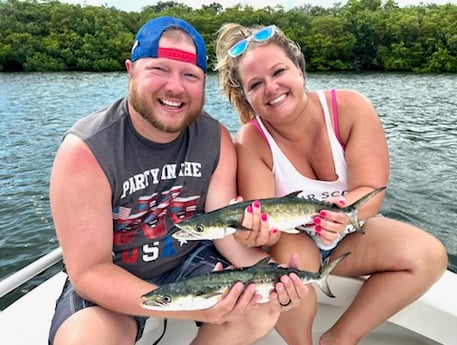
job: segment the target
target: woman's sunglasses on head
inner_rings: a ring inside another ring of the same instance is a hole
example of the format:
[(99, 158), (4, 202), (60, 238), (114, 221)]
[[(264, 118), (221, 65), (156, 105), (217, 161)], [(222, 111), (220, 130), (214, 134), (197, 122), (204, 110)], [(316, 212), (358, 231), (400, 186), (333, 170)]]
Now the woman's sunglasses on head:
[(242, 40), (233, 45), (228, 51), (228, 55), (234, 58), (238, 57), (243, 54), (246, 50), (250, 41), (253, 40), (256, 42), (264, 42), (272, 38), (276, 32), (276, 25), (271, 25), (261, 29), (257, 31), (253, 34)]

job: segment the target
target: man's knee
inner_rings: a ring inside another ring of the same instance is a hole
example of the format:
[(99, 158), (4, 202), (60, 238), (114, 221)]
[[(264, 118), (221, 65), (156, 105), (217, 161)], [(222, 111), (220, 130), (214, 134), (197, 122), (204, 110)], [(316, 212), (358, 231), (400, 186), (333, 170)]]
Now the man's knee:
[(133, 318), (127, 315), (118, 314), (99, 307), (90, 307), (77, 312), (64, 321), (57, 331), (54, 340), (54, 345), (91, 344), (97, 345), (106, 344), (114, 345), (115, 344), (134, 344), (137, 332), (137, 323)]

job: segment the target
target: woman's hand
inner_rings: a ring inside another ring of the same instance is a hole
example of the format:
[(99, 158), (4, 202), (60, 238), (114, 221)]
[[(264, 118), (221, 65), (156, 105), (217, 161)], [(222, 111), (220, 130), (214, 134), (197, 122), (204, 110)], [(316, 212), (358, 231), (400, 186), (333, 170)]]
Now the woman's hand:
[[(315, 225), (314, 229), (316, 233), (320, 238), (323, 243), (328, 245), (335, 242), (340, 240), (346, 228), (349, 224), (349, 220), (347, 215), (342, 212), (337, 212), (326, 210), (321, 210), (318, 216), (314, 217), (313, 221)], [(330, 198), (325, 201), (333, 203), (341, 208), (346, 206), (346, 202), (344, 197), (337, 198)]]
[[(242, 226), (251, 230), (249, 231), (243, 230), (235, 232), (233, 235), (237, 242), (249, 247), (271, 246), (279, 240), (280, 233), (279, 229), (275, 228), (270, 229), (268, 222), (268, 215), (261, 212), (261, 205), (259, 200), (255, 200), (252, 204), (246, 207), (243, 218)], [(240, 202), (242, 198), (238, 197), (234, 202)]]

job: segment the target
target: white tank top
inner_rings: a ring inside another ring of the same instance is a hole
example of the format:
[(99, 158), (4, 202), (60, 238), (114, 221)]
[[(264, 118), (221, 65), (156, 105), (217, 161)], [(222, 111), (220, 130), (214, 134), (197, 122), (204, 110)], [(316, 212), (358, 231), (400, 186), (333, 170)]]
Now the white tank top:
[(347, 180), (347, 167), (344, 155), (344, 151), (334, 132), (332, 127), (328, 105), (323, 91), (317, 91), (324, 114), (328, 137), (330, 142), (335, 170), (338, 177), (335, 181), (325, 181), (308, 178), (299, 173), (278, 146), (260, 119), (257, 115), (257, 120), (263, 131), (271, 150), (273, 159), (273, 165), (272, 170), (275, 180), (276, 196), (283, 196), (292, 192), (303, 190), (301, 196), (312, 199), (323, 200), (331, 196), (337, 197), (343, 195), (347, 192), (348, 185)]
[[(257, 120), (270, 147), (273, 159), (273, 165), (272, 170), (275, 181), (276, 196), (280, 197), (296, 191), (302, 191), (300, 196), (311, 199), (324, 200), (330, 197), (338, 197), (346, 194), (348, 188), (347, 175), (347, 166), (343, 148), (337, 138), (332, 127), (328, 105), (323, 90), (317, 91), (324, 114), (328, 137), (330, 142), (335, 171), (338, 177), (335, 181), (325, 181), (308, 178), (299, 173), (281, 150), (264, 125), (259, 116), (257, 116)], [(308, 234), (314, 239), (316, 243), (321, 249), (328, 250), (334, 248), (339, 241), (328, 245), (323, 244), (312, 229), (315, 226), (311, 226)], [(351, 225), (345, 232), (344, 235), (354, 230)]]

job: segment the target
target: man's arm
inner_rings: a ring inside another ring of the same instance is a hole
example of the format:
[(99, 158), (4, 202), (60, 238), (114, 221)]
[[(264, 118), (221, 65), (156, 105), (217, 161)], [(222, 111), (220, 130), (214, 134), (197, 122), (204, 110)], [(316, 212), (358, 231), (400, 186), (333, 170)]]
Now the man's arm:
[(111, 310), (127, 314), (198, 320), (213, 323), (219, 323), (230, 317), (230, 313), (242, 300), (247, 305), (252, 298), (253, 290), (243, 294), (243, 288), (239, 284), (215, 306), (207, 310), (170, 312), (152, 311), (144, 309), (140, 306), (140, 297), (157, 286), (145, 282), (112, 262), (113, 233), (112, 222), (111, 191), (107, 178), (90, 150), (79, 138), (68, 135), (57, 152), (52, 172), (50, 190), (51, 209), (59, 242), (62, 248), (67, 272), (76, 291), (83, 297)]
[[(221, 125), (221, 147), (220, 158), (216, 169), (211, 179), (207, 196), (206, 205), (206, 212), (225, 206), (236, 197), (236, 177), (237, 161), (235, 149), (229, 132), (225, 127)], [(235, 266), (245, 266), (252, 265), (268, 255), (261, 248), (250, 248), (239, 243), (231, 236), (226, 236), (225, 238), (213, 241), (217, 248), (222, 255)]]

